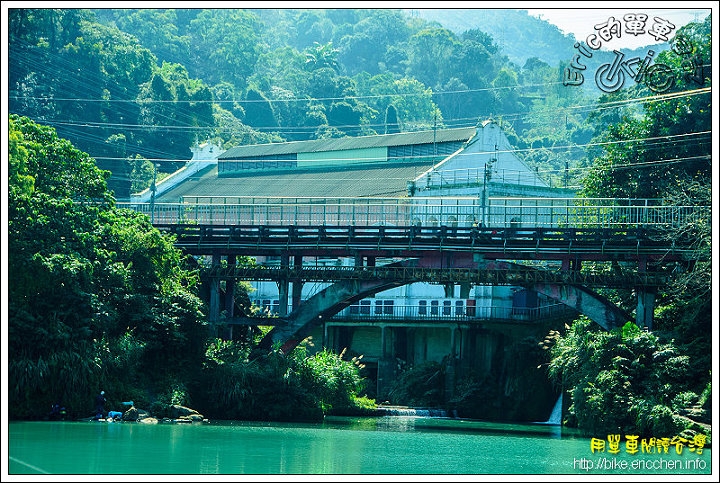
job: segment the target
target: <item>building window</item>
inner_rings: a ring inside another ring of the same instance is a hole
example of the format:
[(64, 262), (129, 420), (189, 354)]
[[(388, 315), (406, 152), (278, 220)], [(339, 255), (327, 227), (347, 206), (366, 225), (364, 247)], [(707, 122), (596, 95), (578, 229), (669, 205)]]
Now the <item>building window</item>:
[(420, 301), (419, 302), (419, 315), (423, 316), (427, 315), (427, 302), (426, 300), (422, 300)]
[(371, 305), (371, 301), (369, 300), (364, 300), (360, 301), (360, 314), (366, 315), (370, 315), (371, 311), (370, 312)]
[(456, 301), (455, 304), (455, 315), (460, 316), (464, 316), (465, 314), (463, 301)]
[(376, 300), (374, 313), (377, 315), (393, 315), (394, 311), (394, 300)]
[(450, 316), (451, 314), (452, 303), (450, 300), (446, 300), (444, 301), (443, 302), (443, 316)]
[(435, 316), (439, 315), (439, 301), (435, 300), (431, 301), (431, 309), (430, 313)]
[(383, 310), (383, 314), (388, 315), (393, 315), (394, 313), (394, 301), (392, 300), (386, 300), (384, 301)]

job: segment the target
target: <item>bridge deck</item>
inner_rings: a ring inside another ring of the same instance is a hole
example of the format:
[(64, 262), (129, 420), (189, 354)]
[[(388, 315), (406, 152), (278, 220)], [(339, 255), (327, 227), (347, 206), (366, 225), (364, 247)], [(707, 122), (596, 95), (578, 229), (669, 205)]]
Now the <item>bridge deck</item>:
[(359, 253), (370, 256), (412, 257), (433, 252), (462, 252), (480, 254), (487, 258), (525, 260), (563, 260), (569, 257), (584, 260), (636, 260), (639, 256), (666, 260), (680, 260), (693, 254), (689, 250), (660, 239), (660, 235), (654, 229), (594, 228), (503, 228), (400, 226), (274, 226), (173, 224), (155, 224), (159, 230), (176, 235), (176, 246), (191, 254), (204, 254), (277, 255), (290, 253), (305, 256), (352, 256)]

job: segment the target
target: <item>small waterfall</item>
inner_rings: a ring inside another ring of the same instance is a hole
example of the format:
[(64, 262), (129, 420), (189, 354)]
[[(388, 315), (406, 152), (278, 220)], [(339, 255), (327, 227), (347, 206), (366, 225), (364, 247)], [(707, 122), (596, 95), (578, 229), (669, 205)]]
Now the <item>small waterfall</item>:
[(563, 397), (562, 392), (558, 398), (552, 411), (547, 421), (541, 423), (541, 424), (556, 425), (562, 425), (562, 407), (563, 403), (562, 401)]
[(399, 416), (422, 417), (436, 417), (443, 418), (448, 417), (447, 411), (442, 409), (433, 409), (411, 408), (400, 406), (380, 406), (376, 409), (380, 415), (387, 416)]

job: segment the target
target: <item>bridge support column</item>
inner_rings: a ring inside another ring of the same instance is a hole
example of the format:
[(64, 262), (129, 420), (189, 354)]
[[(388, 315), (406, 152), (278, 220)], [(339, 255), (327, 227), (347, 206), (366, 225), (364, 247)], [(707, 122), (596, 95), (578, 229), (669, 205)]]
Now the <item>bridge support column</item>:
[(388, 339), (386, 331), (390, 329), (383, 325), (381, 328), (381, 356), (378, 360), (377, 383), (377, 396), (378, 400), (382, 400), (388, 395), (390, 387), (395, 375), (395, 360), (388, 353), (387, 347)]
[[(218, 277), (213, 277), (210, 282), (209, 297), (210, 298), (209, 305), (209, 319), (211, 331), (211, 336), (216, 337), (217, 335), (217, 326), (220, 316), (220, 281)], [(220, 255), (214, 253), (212, 256), (212, 265), (215, 266), (220, 264)]]
[(449, 400), (454, 396), (454, 392), (456, 379), (456, 364), (458, 360), (456, 346), (456, 333), (457, 329), (454, 327), (450, 327), (450, 354), (446, 365), (445, 380), (445, 400)]
[(655, 291), (647, 288), (637, 288), (637, 297), (638, 301), (636, 311), (636, 324), (641, 328), (646, 327), (651, 331), (653, 328), (654, 305), (655, 299)]
[(471, 284), (467, 283), (461, 283), (460, 286), (460, 298), (464, 299), (468, 299), (470, 298), (470, 294)]
[[(646, 327), (650, 330), (652, 330), (656, 289), (647, 287), (636, 287), (637, 298), (636, 317), (636, 325), (641, 328)], [(648, 268), (647, 257), (641, 257), (638, 261), (638, 270), (642, 273), (646, 273)]]
[[(235, 294), (236, 282), (234, 278), (228, 278), (225, 282), (225, 301), (224, 308), (227, 318), (234, 318), (235, 298)], [(227, 258), (228, 267), (231, 271), (235, 267), (237, 258), (235, 255), (231, 254)], [(227, 329), (227, 340), (233, 340), (233, 325), (229, 325)]]
[[(225, 302), (225, 309), (228, 318), (234, 317), (235, 297), (235, 291), (236, 283), (233, 278), (228, 278), (225, 282), (225, 291), (226, 295)], [(236, 255), (228, 255), (227, 260), (228, 268), (232, 271), (236, 264)]]
[[(279, 315), (282, 317), (287, 317), (289, 312), (288, 309), (289, 287), (289, 281), (287, 278), (283, 278), (277, 281), (278, 286), (279, 296)], [(289, 265), (289, 255), (283, 254), (280, 261), (281, 269), (286, 269)]]
[[(302, 298), (302, 293), (303, 281), (300, 279), (294, 279), (292, 283), (292, 310), (294, 310), (300, 305)], [(298, 271), (302, 269), (302, 255), (298, 255), (294, 257), (294, 268)]]

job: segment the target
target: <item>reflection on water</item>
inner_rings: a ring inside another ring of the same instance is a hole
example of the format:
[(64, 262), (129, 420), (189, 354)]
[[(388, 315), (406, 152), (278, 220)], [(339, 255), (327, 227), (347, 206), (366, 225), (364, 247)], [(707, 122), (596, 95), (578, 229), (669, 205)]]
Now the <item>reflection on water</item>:
[[(591, 451), (588, 439), (569, 429), (547, 424), (503, 424), (447, 418), (432, 418), (412, 416), (384, 416), (371, 418), (328, 417), (323, 422), (304, 424), (220, 421), (203, 424), (158, 424), (83, 422), (9, 422), (9, 474), (230, 474), (241, 475), (300, 474), (588, 474), (587, 460), (598, 461), (599, 455)], [(671, 473), (690, 474), (711, 474), (710, 450), (706, 449), (699, 457), (694, 454), (658, 456), (654, 458), (675, 459), (684, 470)], [(611, 470), (595, 470), (595, 474), (665, 474), (668, 470), (636, 471), (616, 468), (647, 456), (604, 454), (615, 467)], [(696, 457), (695, 466), (685, 471), (686, 461)], [(644, 467), (662, 468), (661, 462)]]
[(324, 427), (334, 427), (357, 430), (404, 431), (437, 431), (496, 434), (520, 436), (520, 435), (556, 438), (567, 437), (581, 437), (579, 432), (571, 428), (564, 428), (559, 425), (547, 423), (538, 423), (516, 424), (487, 422), (445, 417), (399, 416), (385, 416), (374, 418), (354, 418), (329, 416), (325, 418)]

